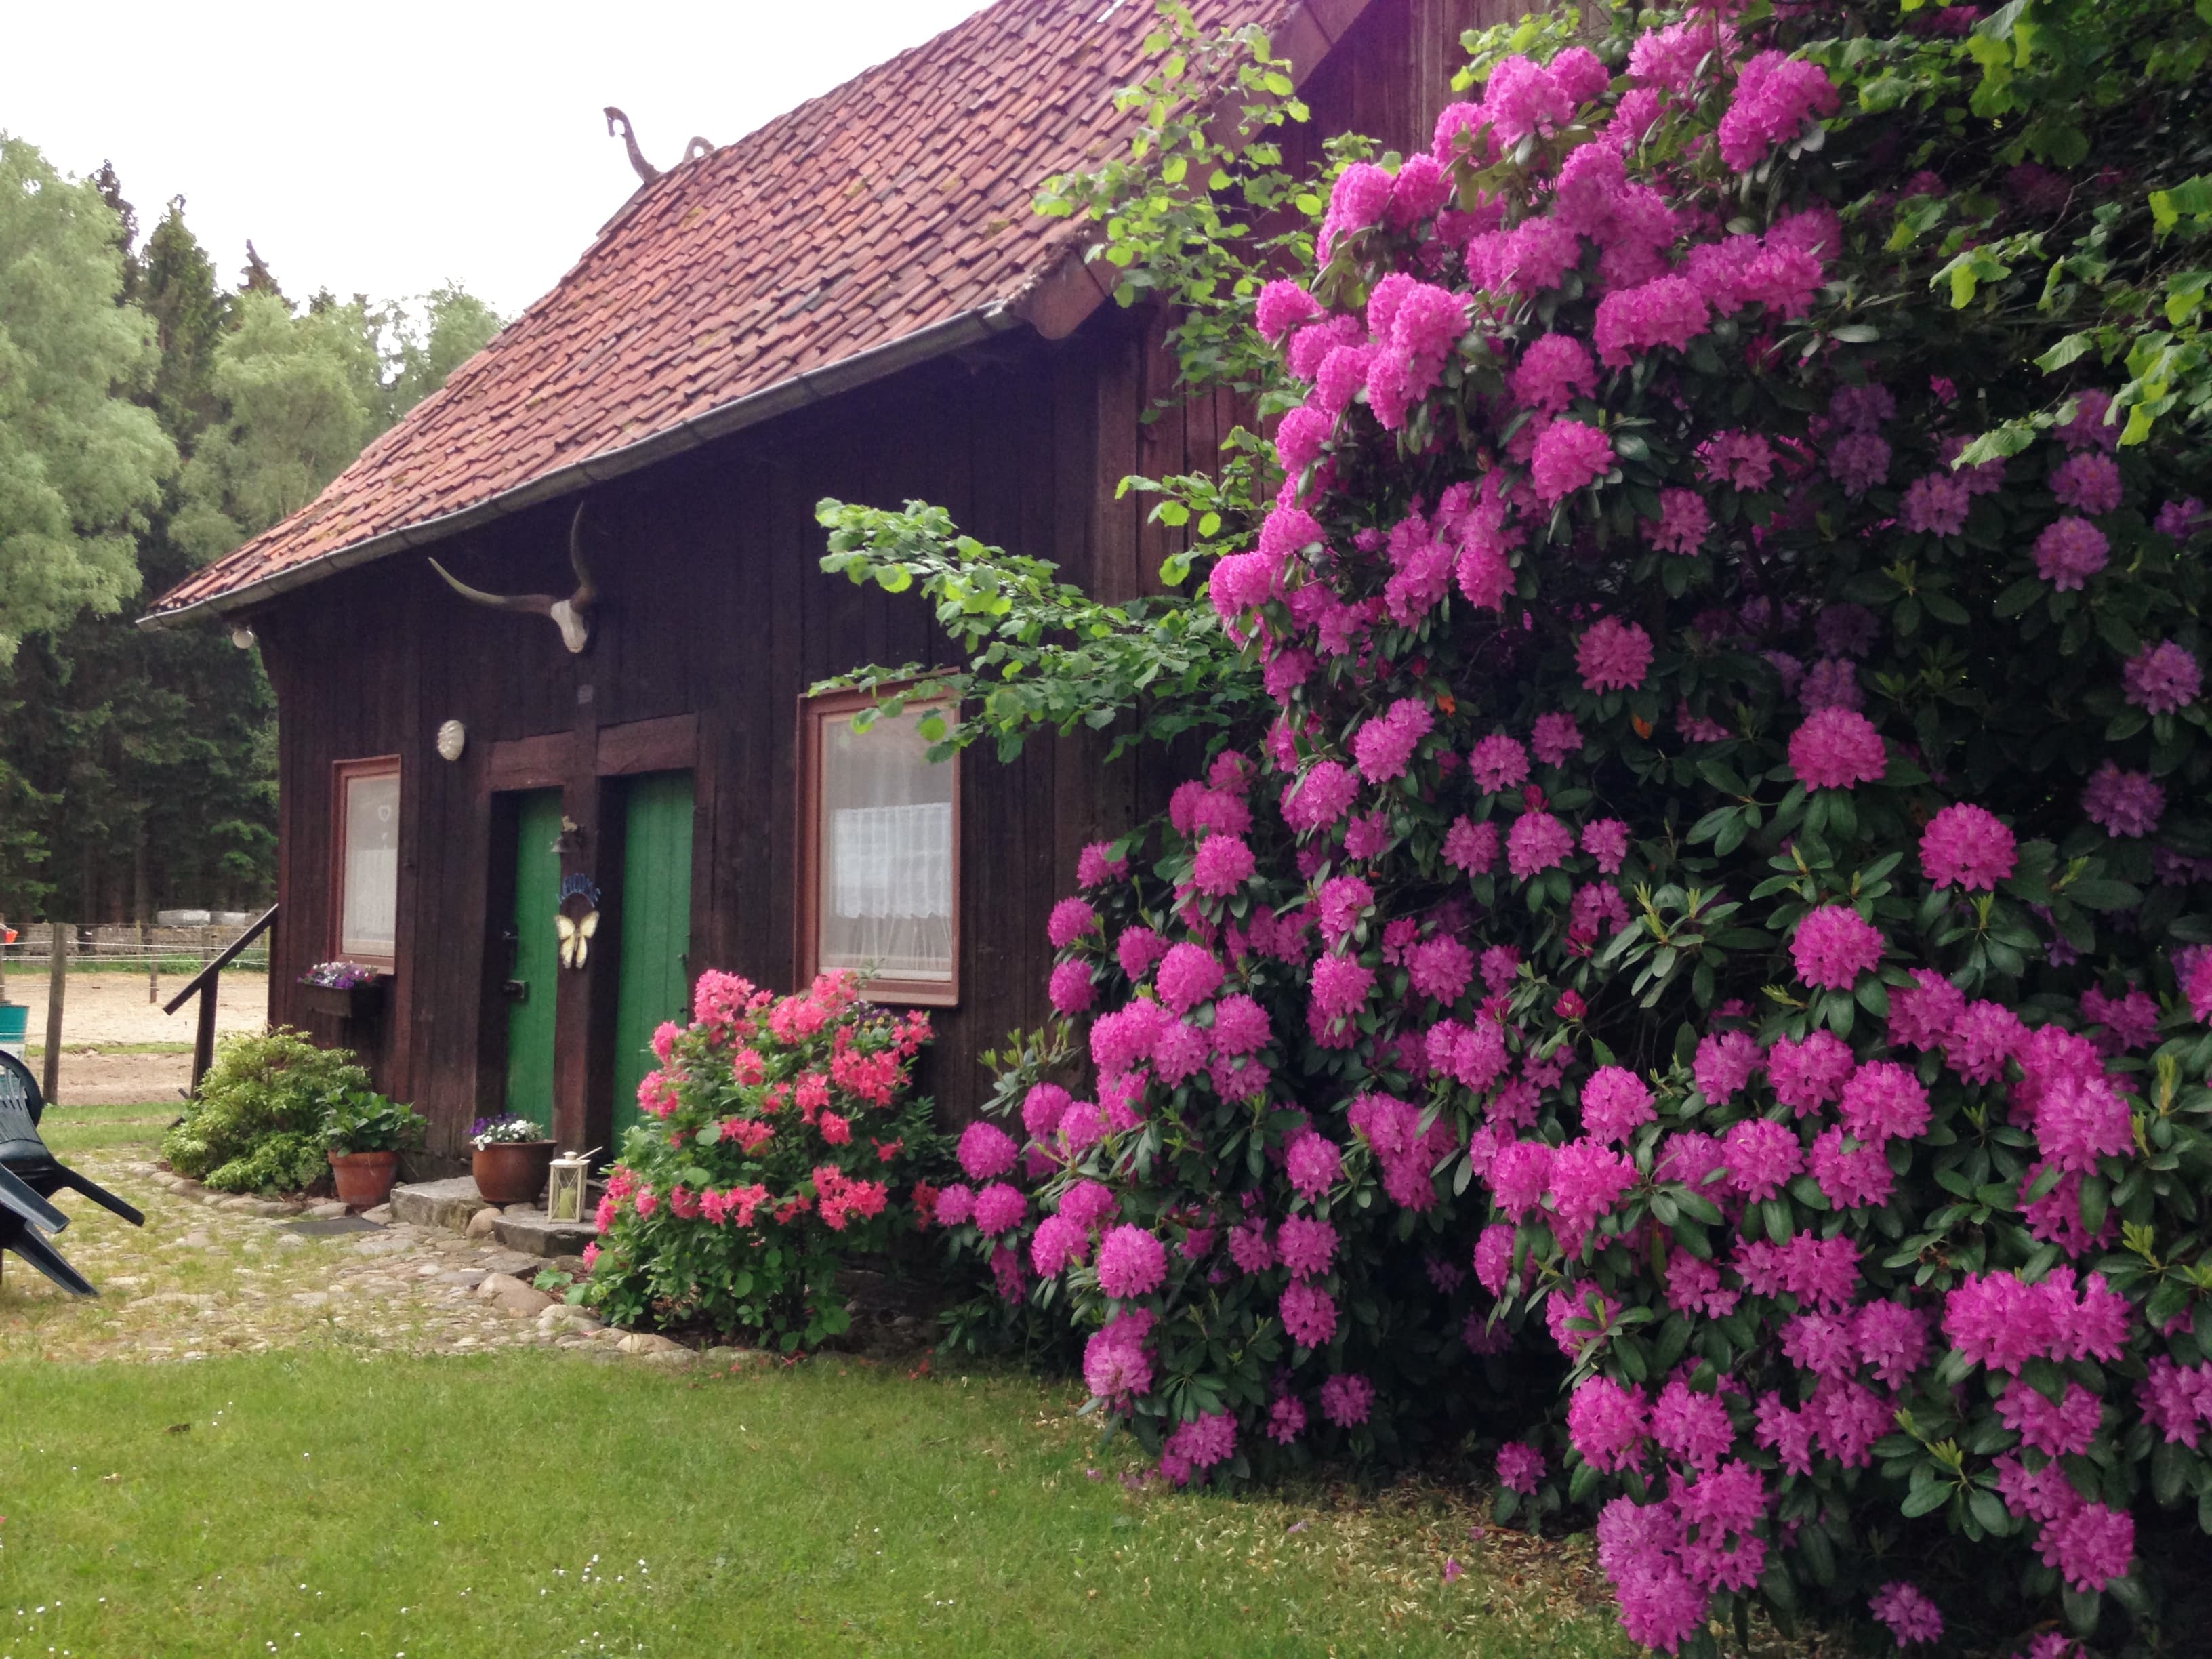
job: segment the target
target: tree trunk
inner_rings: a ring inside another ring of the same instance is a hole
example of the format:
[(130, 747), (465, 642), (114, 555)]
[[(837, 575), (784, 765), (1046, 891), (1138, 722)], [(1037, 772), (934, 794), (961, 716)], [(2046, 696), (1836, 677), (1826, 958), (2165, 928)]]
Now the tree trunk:
[(150, 891), (149, 860), (149, 827), (143, 811), (138, 817), (134, 838), (132, 918), (143, 927), (152, 925), (154, 918)]

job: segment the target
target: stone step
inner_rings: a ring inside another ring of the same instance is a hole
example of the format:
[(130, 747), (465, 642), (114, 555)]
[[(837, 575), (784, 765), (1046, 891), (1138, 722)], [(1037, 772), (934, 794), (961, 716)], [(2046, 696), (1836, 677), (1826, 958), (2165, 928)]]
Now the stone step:
[(480, 1197), (473, 1178), (465, 1176), (435, 1181), (398, 1185), (392, 1189), (390, 1202), (393, 1219), (413, 1225), (437, 1227), (465, 1233), (471, 1218), (480, 1211), (493, 1208)]
[(550, 1221), (543, 1210), (510, 1208), (493, 1221), (494, 1237), (510, 1249), (543, 1258), (579, 1255), (596, 1235), (591, 1224)]

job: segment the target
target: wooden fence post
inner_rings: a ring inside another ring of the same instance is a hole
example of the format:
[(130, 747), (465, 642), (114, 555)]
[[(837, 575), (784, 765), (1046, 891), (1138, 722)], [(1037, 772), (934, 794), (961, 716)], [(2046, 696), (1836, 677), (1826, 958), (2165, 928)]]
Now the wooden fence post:
[(50, 964), (42, 1087), (47, 1103), (58, 1103), (58, 1081), (64, 1025), (64, 1009), (68, 964), (74, 930), (69, 924), (58, 921), (51, 923)]
[(148, 993), (149, 1006), (159, 1001), (158, 981), (158, 953), (150, 948), (151, 937), (148, 925), (142, 918), (137, 924), (138, 943), (142, 950), (147, 951), (149, 976)]
[(217, 993), (220, 980), (218, 976), (208, 982), (200, 992), (197, 1014), (197, 1024), (191, 1068), (191, 1093), (196, 1097), (201, 1082), (212, 1063), (216, 1032)]

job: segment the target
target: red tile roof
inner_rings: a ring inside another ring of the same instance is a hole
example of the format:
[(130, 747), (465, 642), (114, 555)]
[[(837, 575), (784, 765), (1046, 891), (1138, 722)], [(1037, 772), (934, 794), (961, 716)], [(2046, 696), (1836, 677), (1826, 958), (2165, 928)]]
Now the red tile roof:
[[(1157, 22), (1150, 0), (1000, 0), (963, 23), (641, 189), (558, 284), (362, 455), (311, 504), (165, 594), (147, 621), (234, 606), (615, 474), (1024, 319), (1059, 335), (1097, 302), (1087, 275), (1069, 263), (1082, 227), (1032, 213), (1033, 190), (1046, 176), (1102, 160), (1129, 128), (1111, 95), (1141, 74), (1143, 39)], [(1285, 16), (1287, 0), (1209, 0), (1195, 9), (1209, 23), (1280, 19), (1276, 48), (1309, 69), (1366, 0), (1310, 0)]]

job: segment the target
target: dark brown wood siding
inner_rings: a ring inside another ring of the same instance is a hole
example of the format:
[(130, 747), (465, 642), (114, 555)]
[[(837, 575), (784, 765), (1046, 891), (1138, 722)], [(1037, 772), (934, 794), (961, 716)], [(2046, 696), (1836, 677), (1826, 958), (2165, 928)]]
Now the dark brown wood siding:
[[(544, 781), (575, 768), (576, 744), (596, 739), (605, 769), (616, 729), (695, 714), (697, 724), (691, 966), (726, 968), (781, 990), (793, 976), (796, 712), (808, 685), (865, 661), (938, 663), (948, 647), (918, 595), (891, 596), (823, 574), (816, 503), (829, 495), (885, 507), (918, 499), (945, 506), (970, 534), (1056, 562), (1077, 581), (1094, 580), (1093, 539), (1113, 528), (1068, 503), (1091, 503), (1097, 487), (1100, 362), (1130, 348), (1126, 320), (1106, 317), (1099, 328), (1056, 347), (1018, 337), (969, 358), (940, 363), (592, 493), (586, 534), (605, 603), (592, 651), (572, 659), (546, 622), (471, 607), (441, 586), (419, 553), (392, 557), (283, 599), (255, 619), (281, 708), (281, 915), (272, 967), (272, 1018), (314, 1029), (293, 979), (331, 951), (330, 770), (338, 760), (394, 752), (402, 759), (402, 859), (396, 982), (380, 1026), (317, 1034), (360, 1045), (384, 1088), (432, 1115), (434, 1152), (457, 1152), (470, 1119), (500, 1100), (503, 1072), (503, 948), (512, 817), (498, 813), (494, 783)], [(1037, 742), (1010, 765), (977, 751), (963, 767), (962, 1005), (942, 1013), (929, 1082), (952, 1114), (970, 1109), (986, 1085), (975, 1054), (1046, 1015), (1044, 915), (1071, 885), (1079, 846), (1128, 822), (1133, 787), (1102, 787), (1095, 744)], [(462, 579), (504, 591), (561, 590), (568, 507), (556, 503), (436, 550)], [(565, 807), (585, 828), (584, 844), (567, 864), (611, 888), (620, 860), (595, 799), (572, 793)], [(436, 757), (434, 732), (449, 718), (464, 722), (469, 745), (457, 763)], [(611, 971), (614, 953), (604, 941), (587, 976)], [(495, 754), (530, 763), (495, 781)]]
[[(796, 701), (811, 684), (865, 662), (941, 662), (948, 649), (922, 602), (823, 574), (816, 502), (829, 495), (885, 507), (918, 499), (945, 507), (968, 533), (1059, 564), (1067, 577), (1108, 598), (1155, 591), (1176, 534), (1146, 522), (1150, 500), (1115, 494), (1121, 477), (1209, 469), (1239, 410), (1226, 395), (1145, 418), (1173, 389), (1158, 321), (1106, 307), (1066, 341), (1048, 344), (1023, 331), (591, 491), (587, 533), (604, 606), (592, 652), (572, 659), (548, 623), (468, 606), (439, 584), (421, 551), (395, 556), (276, 600), (254, 617), (280, 707), (280, 920), (272, 951), (271, 1018), (316, 1030), (294, 980), (331, 951), (330, 770), (337, 761), (396, 752), (401, 758), (403, 837), (396, 983), (377, 1026), (316, 1032), (359, 1047), (384, 1088), (431, 1115), (433, 1152), (458, 1154), (472, 1117), (499, 1104), (503, 1092), (505, 947), (512, 902), (513, 787), (583, 776), (637, 723), (696, 717), (691, 970), (719, 966), (788, 989), (794, 960)], [(1034, 742), (1010, 765), (971, 752), (962, 782), (962, 1003), (941, 1012), (924, 1080), (951, 1118), (967, 1115), (988, 1086), (977, 1053), (1047, 1017), (1045, 919), (1087, 841), (1117, 834), (1176, 781), (1177, 757), (1151, 755), (1109, 771), (1098, 739)], [(1376, 0), (1307, 82), (1314, 136), (1357, 126), (1399, 149), (1425, 146), (1467, 28), (1506, 16), (1502, 0)], [(605, 939), (586, 974), (562, 976), (556, 1129), (603, 1145), (615, 952)], [(567, 591), (568, 503), (558, 501), (429, 549), (465, 580), (502, 592)], [(565, 866), (614, 887), (621, 857), (610, 785), (592, 779), (563, 799), (583, 837)], [(434, 734), (450, 718), (470, 732), (457, 763), (436, 757)]]

